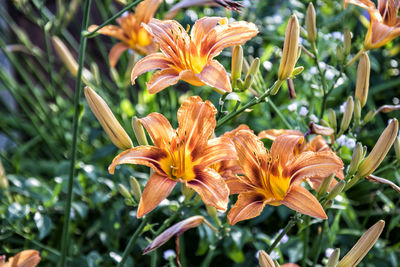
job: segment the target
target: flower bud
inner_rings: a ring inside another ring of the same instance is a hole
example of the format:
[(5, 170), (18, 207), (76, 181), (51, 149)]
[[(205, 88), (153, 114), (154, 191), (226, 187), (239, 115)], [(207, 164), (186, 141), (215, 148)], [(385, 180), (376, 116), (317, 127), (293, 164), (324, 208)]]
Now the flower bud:
[[(53, 45), (57, 53), (67, 68), (74, 77), (78, 76), (77, 75), (79, 66), (77, 62), (73, 56), (65, 45), (58, 37), (54, 36), (52, 39)], [(88, 85), (90, 80), (92, 80), (93, 76), (90, 72), (90, 71), (84, 68), (82, 71), (82, 81), (87, 85)]]
[(231, 71), (232, 83), (232, 87), (235, 88), (237, 87), (236, 81), (241, 77), (243, 61), (243, 50), (241, 46), (236, 46), (233, 48), (232, 55), (232, 62)]
[(400, 163), (400, 138), (398, 135), (398, 138), (397, 136), (394, 144), (396, 158)]
[(316, 30), (316, 15), (314, 7), (312, 3), (310, 1), (310, 5), (309, 3), (306, 13), (306, 17), (305, 21), (307, 33), (307, 38), (310, 43), (314, 43), (315, 42), (317, 37)]
[(322, 135), (326, 136), (330, 136), (330, 135), (334, 134), (334, 130), (331, 128), (319, 125), (313, 122), (312, 121), (309, 125), (309, 129), (310, 129), (312, 134)]
[(397, 136), (398, 130), (398, 123), (397, 119), (392, 119), (390, 123), (383, 132), (372, 150), (365, 160), (361, 164), (357, 173), (356, 174), (357, 177), (362, 178), (367, 176), (373, 173), (383, 160), (394, 142)]
[(370, 61), (367, 53), (363, 52), (361, 56), (358, 66), (357, 73), (357, 77), (355, 94), (355, 98), (359, 100), (361, 104), (361, 107), (364, 107), (366, 103), (368, 95), (369, 86), (370, 74)]
[(379, 107), (377, 111), (376, 110), (376, 114), (380, 112), (384, 113), (388, 113), (395, 110), (400, 110), (400, 105), (384, 105), (380, 107)]
[(128, 149), (133, 147), (132, 141), (120, 124), (106, 103), (96, 92), (89, 87), (85, 87), (84, 91), (86, 99), (88, 103), (90, 108), (102, 126), (106, 133), (113, 143), (116, 146), (121, 149)]
[(349, 168), (348, 173), (350, 175), (352, 175), (357, 171), (360, 164), (364, 157), (364, 153), (363, 148), (361, 142), (357, 143), (356, 147), (353, 151), (352, 158)]
[(329, 109), (328, 112), (328, 117), (329, 123), (332, 129), (333, 127), (335, 133), (337, 130), (337, 123), (336, 114), (334, 110), (333, 109)]
[(130, 192), (133, 196), (136, 201), (139, 202), (141, 198), (142, 193), (141, 191), (141, 187), (138, 181), (135, 177), (131, 176), (130, 177), (130, 181), (129, 179), (130, 185)]
[(336, 267), (336, 265), (339, 259), (340, 255), (340, 249), (338, 248), (336, 249), (335, 249), (333, 253), (330, 256), (326, 265), (324, 266), (327, 267)]
[(256, 76), (256, 75), (259, 70), (260, 63), (260, 59), (258, 58), (259, 57), (255, 58), (252, 62), (248, 71), (246, 75), (247, 76), (251, 75)]
[(251, 74), (250, 74), (246, 76), (243, 86), (243, 90), (246, 90), (250, 88), (253, 83), (254, 79), (254, 76)]
[(302, 66), (301, 66), (294, 68), (294, 69), (291, 76), (292, 77), (294, 78), (295, 76), (300, 74), (304, 71), (304, 67)]
[(259, 266), (262, 267), (275, 267), (274, 261), (272, 259), (265, 251), (261, 250), (260, 249), (258, 254)]
[(376, 176), (371, 174), (365, 178), (369, 181), (375, 182), (378, 183), (385, 184), (390, 186), (399, 193), (400, 193), (400, 187), (396, 185), (396, 184), (391, 181), (381, 177)]
[(338, 46), (337, 44), (336, 51), (336, 56), (338, 63), (343, 63), (344, 58), (344, 54), (342, 46), (339, 44)]
[(351, 33), (349, 29), (347, 27), (344, 31), (344, 54), (346, 58), (350, 53), (351, 47)]
[(118, 190), (119, 192), (124, 198), (132, 200), (132, 197), (128, 189), (122, 184), (118, 184)]
[(7, 177), (6, 177), (4, 168), (1, 161), (0, 162), (0, 188), (3, 189), (8, 188), (9, 184)]
[(357, 242), (352, 248), (342, 259), (338, 264), (337, 267), (357, 266), (373, 246), (379, 237), (383, 230), (385, 225), (385, 221), (380, 220), (365, 232)]
[(148, 145), (148, 143), (144, 129), (139, 119), (135, 116), (132, 118), (132, 122), (131, 122), (134, 133), (139, 145)]
[(324, 178), (318, 189), (317, 193), (317, 197), (320, 197), (324, 195), (328, 190), (335, 176), (334, 172), (333, 174), (330, 175)]
[(374, 110), (371, 110), (365, 115), (363, 120), (362, 125), (363, 126), (369, 122), (375, 117), (376, 111), (377, 110), (372, 109)]
[(350, 96), (349, 96), (346, 102), (346, 106), (341, 123), (340, 130), (338, 136), (342, 135), (348, 128), (350, 124), (352, 118), (354, 107), (354, 102), (352, 97)]
[(298, 48), (300, 29), (297, 18), (294, 14), (290, 18), (286, 29), (284, 45), (279, 69), (278, 74), (278, 79), (282, 81), (287, 79), (291, 76), (296, 63), (297, 62)]
[(361, 112), (361, 108), (362, 110), (361, 104), (359, 100), (360, 99), (356, 99), (354, 105), (354, 121), (357, 126), (358, 126), (360, 122)]
[(337, 183), (329, 193), (326, 198), (326, 200), (332, 200), (338, 195), (342, 192), (346, 184), (346, 181), (344, 180), (342, 180), (338, 183)]

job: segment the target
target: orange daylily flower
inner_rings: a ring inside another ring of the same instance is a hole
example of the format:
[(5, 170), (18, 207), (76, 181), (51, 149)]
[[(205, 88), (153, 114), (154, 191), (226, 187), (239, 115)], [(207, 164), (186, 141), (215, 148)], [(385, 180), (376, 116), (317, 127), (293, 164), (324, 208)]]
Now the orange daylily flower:
[(238, 160), (245, 176), (238, 176), (235, 182), (230, 182), (229, 187), (232, 194), (239, 194), (237, 201), (228, 214), (228, 221), (233, 225), (240, 221), (256, 217), (260, 214), (266, 204), (277, 206), (283, 204), (296, 211), (317, 218), (326, 219), (327, 217), (322, 207), (316, 198), (306, 189), (299, 185), (306, 179), (317, 175), (326, 176), (343, 168), (343, 164), (340, 158), (334, 153), (330, 151), (314, 152), (308, 151), (300, 153), (304, 140), (304, 136), (290, 135), (280, 135), (273, 143), (269, 153), (265, 148), (263, 144), (258, 137), (249, 131), (241, 131), (232, 139), (238, 155)]
[(20, 252), (13, 257), (9, 258), (9, 260), (8, 261), (4, 263), (5, 259), (5, 256), (0, 256), (0, 267), (35, 267), (39, 263), (41, 259), (38, 251), (34, 250), (25, 250)]
[[(310, 141), (301, 148), (298, 153), (306, 151), (317, 152), (328, 151), (333, 152), (323, 137), (319, 135), (317, 135)], [(261, 139), (268, 139), (273, 141), (279, 136), (283, 134), (288, 134), (292, 135), (303, 136), (302, 132), (296, 130), (278, 129), (280, 130), (274, 129), (265, 130), (261, 131), (257, 136)], [(315, 173), (315, 176), (308, 178), (307, 181), (314, 190), (318, 190), (318, 189), (322, 182), (326, 177), (330, 175), (322, 176)], [(338, 170), (335, 174), (341, 181), (344, 177), (343, 170)], [(328, 192), (338, 183), (334, 178), (328, 190)]]
[(212, 59), (216, 56), (226, 47), (243, 44), (248, 40), (255, 36), (258, 32), (256, 25), (244, 21), (240, 21), (227, 24), (227, 19), (219, 17), (205, 17), (196, 21), (189, 36), (185, 29), (177, 22), (173, 20), (168, 20), (162, 21), (154, 19), (144, 26), (148, 31), (154, 37), (154, 41), (160, 45), (161, 52), (146, 56), (135, 65), (132, 71), (131, 78), (133, 84), (139, 75), (148, 71), (158, 69), (162, 69), (155, 73), (147, 84), (148, 91), (153, 94), (158, 92), (169, 86), (176, 84), (180, 79), (196, 86), (208, 85), (212, 87), (220, 93), (231, 92), (232, 90), (228, 75), (224, 67), (217, 61)]
[[(117, 21), (120, 26), (112, 25), (108, 25), (97, 31), (102, 34), (114, 37), (122, 41), (118, 43), (110, 50), (109, 57), (110, 66), (114, 67), (123, 52), (129, 48), (140, 54), (150, 54), (158, 51), (158, 46), (153, 41), (152, 37), (143, 27), (140, 23), (148, 23), (155, 13), (162, 0), (144, 0), (137, 6), (134, 14), (130, 13), (117, 19)], [(91, 25), (88, 29), (89, 32), (94, 31), (99, 25)]]
[(215, 115), (217, 111), (210, 101), (203, 102), (200, 97), (194, 96), (185, 100), (179, 109), (177, 114), (179, 126), (176, 132), (165, 117), (158, 113), (152, 113), (139, 121), (146, 128), (155, 146), (140, 146), (124, 151), (115, 158), (109, 167), (109, 171), (112, 175), (116, 166), (120, 164), (138, 164), (148, 166), (155, 170), (145, 187), (139, 204), (137, 216), (139, 218), (151, 211), (170, 194), (177, 182), (181, 182), (198, 193), (201, 197), (205, 204), (213, 206), (219, 210), (225, 211), (228, 203), (229, 190), (221, 175), (209, 166), (224, 160), (233, 160), (237, 158), (234, 147), (230, 139), (223, 137), (208, 140), (213, 133), (216, 123)]
[(347, 4), (353, 4), (361, 7), (365, 9), (369, 12), (370, 18), (370, 23), (369, 27), (364, 43), (364, 49), (368, 50), (380, 47), (384, 45), (400, 35), (400, 17), (397, 16), (400, 5), (400, 0), (378, 0), (378, 9), (372, 1), (368, 0), (346, 0), (345, 5), (347, 8)]
[[(225, 181), (228, 185), (229, 183), (230, 178), (234, 178), (239, 174), (243, 174), (242, 170), (241, 169), (237, 160), (233, 160), (224, 160), (210, 166), (212, 168), (218, 172)], [(246, 130), (251, 131), (249, 127), (247, 125), (243, 124), (233, 130), (228, 132), (226, 132), (220, 137), (227, 138), (228, 138), (232, 140), (236, 133), (242, 130)]]

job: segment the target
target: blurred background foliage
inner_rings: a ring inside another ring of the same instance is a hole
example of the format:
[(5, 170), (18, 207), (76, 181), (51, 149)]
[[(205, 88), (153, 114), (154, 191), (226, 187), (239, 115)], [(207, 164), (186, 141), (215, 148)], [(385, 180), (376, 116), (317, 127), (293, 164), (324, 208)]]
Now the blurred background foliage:
[[(9, 186), (0, 188), (0, 254), (12, 255), (26, 247), (40, 250), (42, 259), (40, 266), (54, 266), (58, 260), (66, 193), (72, 131), (74, 77), (63, 64), (52, 46), (51, 38), (56, 35), (64, 42), (76, 59), (82, 19), (81, 1), (1, 0), (0, 19), (0, 154)], [(117, 189), (119, 182), (129, 188), (129, 176), (137, 177), (143, 188), (148, 178), (148, 169), (140, 166), (120, 168), (115, 175), (108, 175), (107, 167), (118, 151), (109, 140), (84, 100), (81, 100), (81, 126), (79, 134), (77, 172), (73, 187), (72, 219), (68, 266), (114, 266), (120, 258), (129, 238), (139, 225), (136, 215), (136, 207), (127, 205)], [(382, 218), (387, 222), (381, 238), (360, 266), (399, 266), (400, 254), (400, 231), (399, 194), (389, 187), (364, 181), (336, 199), (335, 205), (328, 211), (329, 223), (321, 248), (314, 245), (322, 224), (311, 221), (308, 264), (312, 263), (314, 255), (318, 255), (318, 262), (323, 262), (325, 249), (340, 247), (343, 255), (351, 247), (366, 228)], [(161, 112), (176, 126), (176, 111), (183, 99), (191, 95), (199, 95), (217, 105), (220, 96), (209, 87), (196, 88), (182, 82), (155, 95), (148, 94), (145, 85), (151, 74), (141, 75), (133, 87), (130, 83), (130, 53), (123, 54), (115, 70), (111, 71), (108, 64), (108, 52), (116, 40), (105, 36), (97, 36), (88, 40), (85, 66), (95, 76), (91, 84), (105, 100), (135, 142), (130, 124), (132, 116), (144, 117), (151, 112)], [(229, 228), (224, 214), (218, 215), (226, 230), (218, 239), (209, 228), (201, 226), (182, 235), (181, 241), (182, 266), (256, 266), (256, 250), (266, 248), (286, 224), (292, 212), (285, 207), (269, 207), (258, 217)], [(226, 16), (232, 19), (251, 21), (259, 27), (261, 33), (243, 46), (246, 58), (261, 58), (261, 73), (267, 87), (272, 85), (277, 73), (287, 20), (293, 12), (298, 16), (300, 24), (304, 26), (304, 16), (309, 1), (245, 0), (243, 12), (237, 13), (220, 8), (198, 7), (181, 11), (176, 18), (183, 25), (191, 25), (202, 16)], [(318, 42), (320, 65), (329, 84), (334, 82), (338, 74), (336, 50), (343, 43), (343, 30), (348, 27), (353, 33), (352, 55), (361, 48), (366, 29), (362, 22), (365, 15), (361, 9), (353, 7), (344, 10), (342, 1), (313, 1), (317, 14)], [(290, 100), (286, 84), (272, 100), (292, 127), (305, 132), (309, 122), (319, 115), (322, 95), (320, 81), (314, 61), (303, 52), (297, 66), (304, 66), (305, 71), (294, 80), (297, 98)], [(174, 222), (195, 215), (202, 215), (215, 224), (202, 203), (182, 205), (180, 188), (176, 187), (168, 201), (151, 213), (151, 225), (145, 228), (128, 260), (127, 266), (150, 266), (171, 266), (162, 256), (162, 251), (176, 247), (172, 240), (150, 256), (142, 256), (141, 252), (161, 223), (179, 210)], [(370, 91), (366, 111), (387, 104), (398, 104), (400, 95), (399, 57), (400, 43), (397, 39), (382, 48), (369, 52), (371, 63)], [(256, 133), (265, 129), (285, 128), (282, 118), (278, 116), (271, 104), (262, 103), (249, 112), (241, 114), (215, 133), (220, 135), (242, 123), (248, 124)], [(289, 233), (289, 239), (275, 250), (280, 262), (301, 262), (303, 257), (304, 224), (300, 224)], [(390, 118), (400, 116), (399, 110), (386, 114), (379, 114), (352, 138), (372, 148)], [(355, 88), (356, 64), (346, 71), (338, 86), (328, 98), (327, 107), (341, 114), (340, 107)], [(100, 24), (124, 7), (118, 3), (110, 0), (93, 0), (90, 12), (90, 24)], [(392, 150), (376, 174), (400, 184), (400, 173)], [(343, 161), (348, 164), (353, 150), (352, 144), (336, 147)], [(230, 70), (231, 49), (225, 49), (217, 59)], [(175, 1), (164, 1), (155, 16), (161, 19)], [(249, 92), (239, 93), (242, 104), (252, 97)], [(63, 11), (59, 7), (66, 9), (61, 21), (57, 19)], [(302, 43), (305, 47), (310, 46), (303, 35)], [(235, 101), (228, 101), (228, 109), (234, 107)], [(308, 109), (308, 113), (300, 112), (303, 107)]]

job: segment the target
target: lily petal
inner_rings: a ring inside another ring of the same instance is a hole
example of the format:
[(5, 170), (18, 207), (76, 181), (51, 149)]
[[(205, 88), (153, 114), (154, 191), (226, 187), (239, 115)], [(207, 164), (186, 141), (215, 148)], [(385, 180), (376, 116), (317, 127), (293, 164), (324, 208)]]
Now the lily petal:
[(178, 133), (180, 137), (185, 137), (186, 141), (185, 142), (187, 148), (192, 152), (195, 148), (199, 150), (201, 146), (206, 146), (209, 138), (213, 133), (216, 123), (215, 114), (216, 116), (217, 111), (211, 102), (207, 100), (203, 102), (201, 98), (197, 96), (192, 96), (194, 97), (190, 97), (184, 101), (178, 111), (177, 116), (179, 124)]
[(132, 70), (131, 77), (132, 84), (134, 84), (136, 78), (143, 73), (153, 70), (158, 69), (165, 69), (169, 68), (169, 64), (172, 62), (161, 53), (155, 53), (147, 56), (137, 62)]
[(113, 46), (109, 53), (109, 63), (111, 67), (115, 67), (115, 66), (121, 55), (124, 51), (128, 49), (128, 47), (123, 43), (121, 42)]
[(310, 141), (307, 145), (305, 149), (305, 151), (311, 151), (315, 152), (328, 151), (332, 151), (326, 141), (322, 136), (318, 135)]
[(192, 153), (192, 158), (195, 162), (198, 159), (199, 164), (205, 167), (207, 167), (212, 164), (220, 162), (224, 160), (236, 160), (237, 158), (235, 149), (230, 139), (228, 138), (221, 137), (219, 138), (214, 138), (208, 141), (207, 147), (205, 149), (202, 147), (196, 148)]
[(226, 92), (231, 92), (232, 90), (228, 75), (225, 69), (219, 62), (215, 60), (211, 60), (203, 69), (200, 73), (195, 75), (200, 79), (200, 80), (211, 87), (217, 89), (217, 92), (222, 94)]
[(202, 42), (204, 37), (216, 26), (217, 26), (220, 21), (224, 19), (225, 18), (219, 17), (204, 17), (196, 21), (192, 28), (191, 33), (191, 37), (193, 42), (198, 45)]
[(299, 131), (295, 130), (277, 129), (270, 129), (262, 131), (257, 136), (261, 139), (268, 139), (273, 141), (274, 140), (279, 136), (283, 134), (285, 134), (303, 136), (303, 133)]
[(254, 190), (254, 187), (248, 184), (243, 180), (238, 177), (230, 177), (227, 179), (225, 179), (226, 184), (227, 184), (230, 191), (230, 195), (234, 194), (238, 194), (248, 192)]
[(226, 132), (221, 136), (223, 137), (227, 137), (231, 139), (240, 131), (242, 130), (246, 130), (252, 132), (253, 132), (247, 125), (243, 124), (240, 125), (236, 128), (231, 131)]
[(158, 173), (154, 173), (150, 178), (145, 187), (139, 204), (137, 214), (137, 218), (139, 218), (156, 208), (158, 204), (166, 198), (171, 192), (175, 186), (177, 182), (170, 179), (165, 176), (159, 175)]
[[(270, 155), (273, 161), (271, 172), (275, 175), (278, 169), (287, 171), (286, 165), (294, 156), (299, 154), (303, 149), (304, 144), (304, 140), (303, 136), (295, 135), (288, 135), (284, 134), (277, 137), (274, 141), (271, 147), (270, 151)], [(287, 173), (283, 173), (284, 176), (288, 176)]]
[(110, 174), (114, 174), (115, 166), (122, 164), (135, 164), (144, 165), (152, 168), (158, 173), (162, 175), (166, 175), (160, 164), (160, 160), (167, 157), (167, 152), (163, 149), (152, 146), (140, 146), (130, 149), (126, 150), (115, 157), (108, 169)]
[(333, 152), (329, 151), (325, 151), (321, 152), (304, 152), (299, 155), (290, 162), (289, 174), (291, 178), (291, 183), (297, 183), (302, 181), (307, 178), (322, 179), (333, 173), (337, 173), (343, 169), (343, 163), (341, 159)]
[(152, 17), (154, 17), (154, 15), (159, 6), (162, 2), (162, 0), (145, 0), (140, 3), (137, 6), (135, 10), (135, 17), (138, 24), (139, 26), (142, 22), (146, 23), (149, 22)]
[[(125, 37), (123, 29), (115, 25), (107, 25), (97, 31), (98, 33), (114, 37), (122, 41), (127, 42), (128, 42), (128, 39)], [(95, 30), (99, 26), (97, 25), (92, 25), (88, 27), (88, 32), (91, 32)]]
[(243, 131), (239, 131), (233, 139), (237, 154), (239, 163), (245, 175), (242, 179), (244, 179), (247, 183), (252, 185), (256, 187), (262, 187), (261, 177), (263, 177), (262, 170), (267, 170), (268, 166), (267, 160), (268, 156), (267, 152), (262, 142), (251, 132), (246, 130), (241, 130)]
[(205, 204), (213, 206), (218, 210), (222, 211), (226, 211), (227, 207), (229, 194), (229, 190), (226, 184), (220, 175), (214, 170), (210, 168), (203, 170), (195, 169), (196, 178), (186, 183), (187, 187), (191, 188), (197, 192), (200, 196)]
[(253, 37), (258, 34), (258, 29), (255, 24), (243, 21), (240, 21), (227, 24), (215, 26), (203, 39), (202, 44), (200, 56), (206, 56), (210, 59), (214, 57), (220, 53), (223, 49), (229, 46), (242, 45)]
[(308, 215), (312, 217), (323, 219), (327, 219), (327, 215), (321, 205), (315, 197), (306, 189), (300, 186), (292, 186), (282, 203), (291, 209), (304, 214)]
[(151, 79), (146, 84), (148, 90), (150, 94), (154, 94), (159, 92), (164, 89), (175, 84), (179, 81), (179, 74), (176, 70), (172, 69), (164, 69), (160, 71), (158, 71), (152, 75)]
[(239, 194), (238, 199), (235, 204), (230, 210), (227, 216), (229, 223), (233, 225), (240, 221), (250, 219), (259, 216), (265, 206), (265, 202), (263, 196), (259, 194), (251, 192), (252, 193), (243, 193)]
[(169, 122), (162, 114), (158, 113), (152, 113), (147, 116), (139, 120), (141, 124), (145, 127), (151, 138), (155, 146), (161, 148), (168, 146), (166, 142), (170, 142), (174, 135), (174, 130)]

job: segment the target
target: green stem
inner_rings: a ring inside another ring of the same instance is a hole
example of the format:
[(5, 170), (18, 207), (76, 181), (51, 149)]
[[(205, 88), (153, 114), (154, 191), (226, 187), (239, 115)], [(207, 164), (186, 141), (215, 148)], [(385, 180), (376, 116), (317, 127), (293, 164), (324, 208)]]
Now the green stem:
[(282, 231), (274, 241), (272, 245), (270, 246), (266, 252), (269, 254), (276, 248), (278, 244), (281, 240), (289, 231), (297, 222), (299, 218), (299, 216), (297, 212), (291, 219)]
[(223, 125), (230, 120), (246, 110), (247, 109), (265, 100), (265, 98), (269, 96), (271, 91), (274, 91), (281, 86), (282, 82), (283, 81), (276, 81), (273, 86), (266, 90), (265, 91), (261, 96), (257, 97), (255, 97), (240, 108), (235, 111), (230, 113), (226, 116), (223, 117), (217, 122), (216, 129), (220, 128)]
[(84, 14), (82, 26), (82, 30), (80, 39), (79, 52), (79, 58), (78, 62), (79, 66), (77, 75), (76, 79), (75, 90), (74, 105), (73, 128), (73, 136), (70, 157), (70, 164), (68, 184), (66, 207), (65, 208), (64, 221), (62, 234), (61, 259), (59, 266), (64, 267), (66, 263), (67, 250), (69, 246), (68, 243), (68, 236), (71, 213), (71, 205), (73, 193), (73, 182), (75, 174), (75, 166), (77, 150), (77, 144), (79, 124), (79, 117), (80, 109), (79, 111), (80, 97), (81, 91), (82, 73), (86, 49), (87, 39), (83, 34), (83, 31), (88, 28), (89, 19), (89, 15), (91, 0), (86, 0), (84, 6)]
[[(97, 27), (94, 31), (88, 32), (87, 32), (83, 35), (88, 38), (94, 37), (97, 31), (106, 26), (112, 22), (117, 18), (122, 15), (125, 11), (127, 11), (133, 7), (141, 1), (142, 0), (138, 0), (131, 3), (124, 8), (113, 16), (105, 21), (104, 23)], [(88, 28), (86, 27), (84, 30), (85, 30)]]
[(269, 98), (268, 103), (277, 114), (288, 129), (291, 129), (292, 127), (290, 124), (283, 115), (274, 103), (273, 103)]
[(304, 232), (303, 250), (303, 257), (301, 266), (304, 267), (306, 267), (306, 262), (308, 255), (308, 248), (310, 232), (310, 228), (309, 225), (310, 221), (310, 217), (308, 215), (305, 220), (305, 224), (306, 228)]
[(324, 232), (325, 224), (326, 226), (327, 221), (324, 221), (322, 224), (321, 228), (321, 232), (319, 236), (316, 244), (315, 250), (313, 254), (314, 254), (313, 262), (313, 266), (315, 267), (317, 263), (321, 249), (321, 245)]
[(350, 66), (361, 56), (363, 52), (365, 52), (364, 46), (349, 62), (345, 65), (346, 68)]
[(141, 223), (132, 236), (127, 245), (123, 253), (121, 261), (118, 263), (117, 267), (121, 267), (124, 266), (129, 254), (131, 251), (139, 235), (147, 223), (149, 216), (145, 216)]

